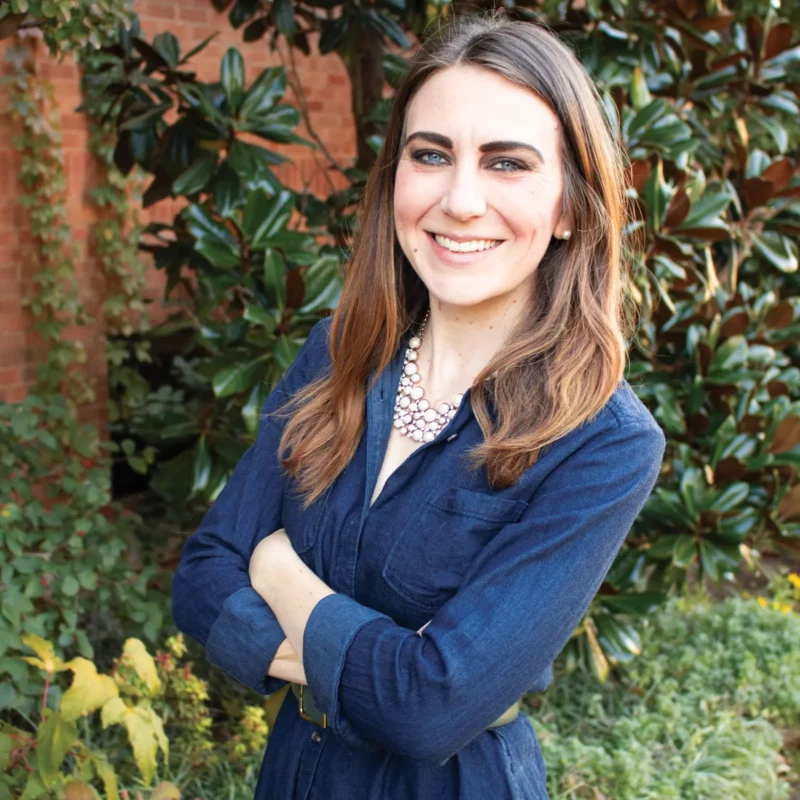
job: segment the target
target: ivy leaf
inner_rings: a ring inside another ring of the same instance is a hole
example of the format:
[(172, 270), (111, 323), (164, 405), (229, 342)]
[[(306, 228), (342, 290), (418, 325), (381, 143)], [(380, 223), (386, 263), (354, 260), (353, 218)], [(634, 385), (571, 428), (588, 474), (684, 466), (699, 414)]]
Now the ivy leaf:
[(67, 667), (74, 673), (72, 684), (61, 698), (60, 713), (64, 720), (68, 722), (76, 720), (81, 716), (101, 708), (111, 699), (119, 696), (119, 690), (114, 680), (110, 676), (98, 674), (95, 664), (88, 659), (77, 657), (67, 663)]
[(64, 720), (60, 715), (48, 709), (44, 709), (45, 720), (39, 728), (37, 752), (39, 773), (46, 788), (50, 788), (60, 775), (60, 767), (66, 755), (77, 741), (77, 728), (74, 722)]

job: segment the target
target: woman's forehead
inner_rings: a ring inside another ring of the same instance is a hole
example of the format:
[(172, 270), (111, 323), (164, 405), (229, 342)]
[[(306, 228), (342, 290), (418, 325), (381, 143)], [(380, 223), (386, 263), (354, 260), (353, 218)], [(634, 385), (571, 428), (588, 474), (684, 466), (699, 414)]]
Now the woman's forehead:
[(546, 149), (554, 153), (558, 148), (560, 126), (556, 116), (546, 103), (530, 90), (514, 83), (493, 71), (472, 66), (461, 65), (442, 70), (431, 76), (417, 91), (408, 107), (404, 129), (405, 138), (418, 131), (434, 132), (452, 140), (455, 148), (462, 146), (477, 147), (488, 142), (506, 140), (527, 142), (541, 150)]

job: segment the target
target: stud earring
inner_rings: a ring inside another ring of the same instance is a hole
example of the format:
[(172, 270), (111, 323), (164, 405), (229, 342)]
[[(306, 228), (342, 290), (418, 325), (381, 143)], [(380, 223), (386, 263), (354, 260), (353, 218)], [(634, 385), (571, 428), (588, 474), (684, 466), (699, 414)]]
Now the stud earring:
[(571, 231), (569, 230), (565, 230), (567, 231), (564, 231), (561, 238), (564, 240), (568, 240), (571, 236)]

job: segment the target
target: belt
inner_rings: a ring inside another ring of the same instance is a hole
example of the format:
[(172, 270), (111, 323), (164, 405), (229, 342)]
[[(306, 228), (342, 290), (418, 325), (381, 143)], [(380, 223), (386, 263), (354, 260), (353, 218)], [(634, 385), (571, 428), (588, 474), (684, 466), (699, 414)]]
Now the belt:
[[(327, 728), (327, 715), (319, 709), (308, 686), (296, 683), (291, 683), (292, 690), (298, 702), (298, 712), (301, 718), (314, 723), (323, 728)], [(487, 727), (494, 728), (507, 724), (517, 718), (520, 710), (520, 701), (517, 701), (499, 717)]]

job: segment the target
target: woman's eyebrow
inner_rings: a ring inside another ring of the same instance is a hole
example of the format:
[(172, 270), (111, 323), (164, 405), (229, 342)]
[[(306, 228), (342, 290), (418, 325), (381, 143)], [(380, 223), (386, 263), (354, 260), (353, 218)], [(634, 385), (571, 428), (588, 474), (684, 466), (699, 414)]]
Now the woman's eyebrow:
[[(532, 152), (543, 165), (545, 162), (544, 157), (539, 149), (530, 144), (523, 142), (508, 140), (499, 140), (486, 143), (479, 146), (479, 151), (483, 153), (491, 153), (516, 149), (523, 149)], [(414, 139), (422, 139), (447, 149), (453, 150), (453, 143), (450, 138), (438, 133), (426, 131), (417, 131), (407, 136), (405, 141), (404, 146)]]

